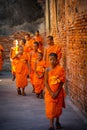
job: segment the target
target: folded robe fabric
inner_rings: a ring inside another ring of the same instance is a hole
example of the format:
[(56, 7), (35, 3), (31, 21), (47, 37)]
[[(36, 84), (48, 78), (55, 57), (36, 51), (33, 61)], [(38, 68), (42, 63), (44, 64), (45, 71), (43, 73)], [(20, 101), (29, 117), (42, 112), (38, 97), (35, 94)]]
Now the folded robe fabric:
[[(47, 89), (46, 87), (45, 98), (45, 102), (46, 110), (46, 114), (47, 118), (51, 119), (57, 117), (59, 117), (62, 113), (62, 107), (65, 107), (64, 96), (65, 98), (65, 93), (63, 87), (61, 90), (58, 96), (56, 97), (58, 98), (53, 99), (50, 94), (48, 90)], [(59, 87), (60, 82), (65, 82), (65, 73), (63, 68), (59, 66), (56, 66), (54, 69), (49, 71), (48, 74), (48, 83), (50, 87), (53, 92), (56, 92)]]

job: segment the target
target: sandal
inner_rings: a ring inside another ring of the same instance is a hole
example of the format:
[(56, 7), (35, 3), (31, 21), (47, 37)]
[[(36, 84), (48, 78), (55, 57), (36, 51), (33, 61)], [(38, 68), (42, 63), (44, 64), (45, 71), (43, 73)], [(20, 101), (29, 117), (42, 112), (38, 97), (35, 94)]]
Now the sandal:
[(39, 96), (40, 99), (44, 99), (43, 95), (41, 93)]
[(47, 130), (54, 130), (54, 127), (49, 127), (49, 129)]
[(24, 93), (22, 93), (22, 96), (26, 96), (26, 94)]
[(62, 129), (63, 128), (60, 123), (56, 123), (56, 129)]
[(39, 94), (36, 94), (36, 97), (39, 98)]

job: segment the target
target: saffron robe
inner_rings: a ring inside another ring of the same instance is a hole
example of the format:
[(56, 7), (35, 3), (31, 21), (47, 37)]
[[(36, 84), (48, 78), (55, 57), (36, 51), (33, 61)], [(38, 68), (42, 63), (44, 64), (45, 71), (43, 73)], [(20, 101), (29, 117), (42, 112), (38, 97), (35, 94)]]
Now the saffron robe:
[(25, 88), (28, 84), (27, 76), (28, 72), (28, 67), (27, 62), (28, 58), (26, 54), (24, 52), (22, 56), (21, 54), (17, 59), (16, 57), (17, 62), (16, 67), (16, 72), (15, 70), (16, 74), (16, 86), (19, 88)]
[(44, 43), (43, 39), (41, 35), (33, 37), (35, 38), (35, 41), (39, 42), (39, 48), (42, 52), (43, 50), (43, 43)]
[[(65, 93), (63, 87), (62, 88), (60, 91), (58, 96), (54, 99), (52, 98), (47, 88), (46, 87), (45, 98), (46, 113), (47, 118), (51, 119), (54, 118), (59, 117), (62, 113), (62, 107), (65, 107), (64, 96), (65, 98)], [(60, 82), (65, 82), (65, 76), (64, 69), (58, 65), (59, 66), (56, 66), (52, 71), (51, 69), (48, 73), (48, 83), (52, 91), (55, 92), (58, 90)]]
[(30, 62), (29, 60), (30, 64), (30, 69), (29, 67), (30, 71), (30, 75), (29, 73), (30, 77), (30, 80), (33, 85), (34, 85), (34, 78), (35, 66), (36, 61), (38, 57), (38, 52), (36, 52), (32, 51), (30, 54)]
[(18, 60), (12, 58), (16, 55), (16, 47), (12, 47), (10, 51), (11, 66), (12, 68), (11, 67), (12, 71), (12, 74), (15, 74), (15, 72), (17, 61)]
[(45, 55), (46, 53), (45, 58), (47, 66), (48, 68), (49, 64), (49, 54), (52, 53), (56, 53), (58, 56), (58, 62), (60, 60), (62, 55), (61, 50), (61, 49), (57, 44), (53, 44), (55, 45), (49, 46), (46, 48), (45, 49)]
[(31, 38), (29, 41), (26, 41), (25, 48), (24, 47), (24, 52), (29, 53), (33, 50), (33, 47), (34, 39)]
[[(45, 65), (45, 61), (41, 60), (41, 61), (36, 62), (36, 70), (34, 74), (34, 81), (35, 93), (39, 94), (44, 88), (44, 79)], [(43, 77), (39, 78), (38, 79), (37, 73), (40, 77), (41, 76), (43, 75)]]

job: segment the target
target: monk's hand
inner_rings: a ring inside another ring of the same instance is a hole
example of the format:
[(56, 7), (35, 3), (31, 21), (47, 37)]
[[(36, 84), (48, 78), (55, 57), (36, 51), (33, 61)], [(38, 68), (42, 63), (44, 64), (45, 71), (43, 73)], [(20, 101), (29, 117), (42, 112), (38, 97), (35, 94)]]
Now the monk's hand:
[(43, 75), (39, 75), (36, 71), (37, 78), (40, 79), (44, 76)]
[(22, 53), (20, 50), (17, 54), (17, 55), (21, 55)]
[(53, 97), (52, 95), (53, 99), (56, 99), (58, 95), (58, 93), (57, 92), (53, 93)]
[(38, 77), (40, 80), (43, 76), (44, 75), (38, 75)]
[(38, 75), (39, 80), (41, 78), (43, 77)]
[(10, 59), (11, 63), (13, 60), (11, 57)]
[(36, 71), (37, 78), (40, 79), (41, 78), (40, 75), (39, 76), (37, 72)]
[(16, 55), (16, 57), (18, 57), (19, 58), (22, 53), (20, 52), (19, 51)]
[(18, 57), (19, 55), (19, 53), (17, 53), (15, 57)]

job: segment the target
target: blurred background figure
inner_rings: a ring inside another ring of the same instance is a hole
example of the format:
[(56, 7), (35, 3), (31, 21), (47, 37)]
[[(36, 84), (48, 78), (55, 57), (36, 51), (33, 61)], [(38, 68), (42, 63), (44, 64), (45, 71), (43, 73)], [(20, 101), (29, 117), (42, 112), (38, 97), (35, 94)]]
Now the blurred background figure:
[(3, 47), (0, 43), (0, 71), (1, 71), (3, 66), (4, 54), (3, 55), (4, 49)]

